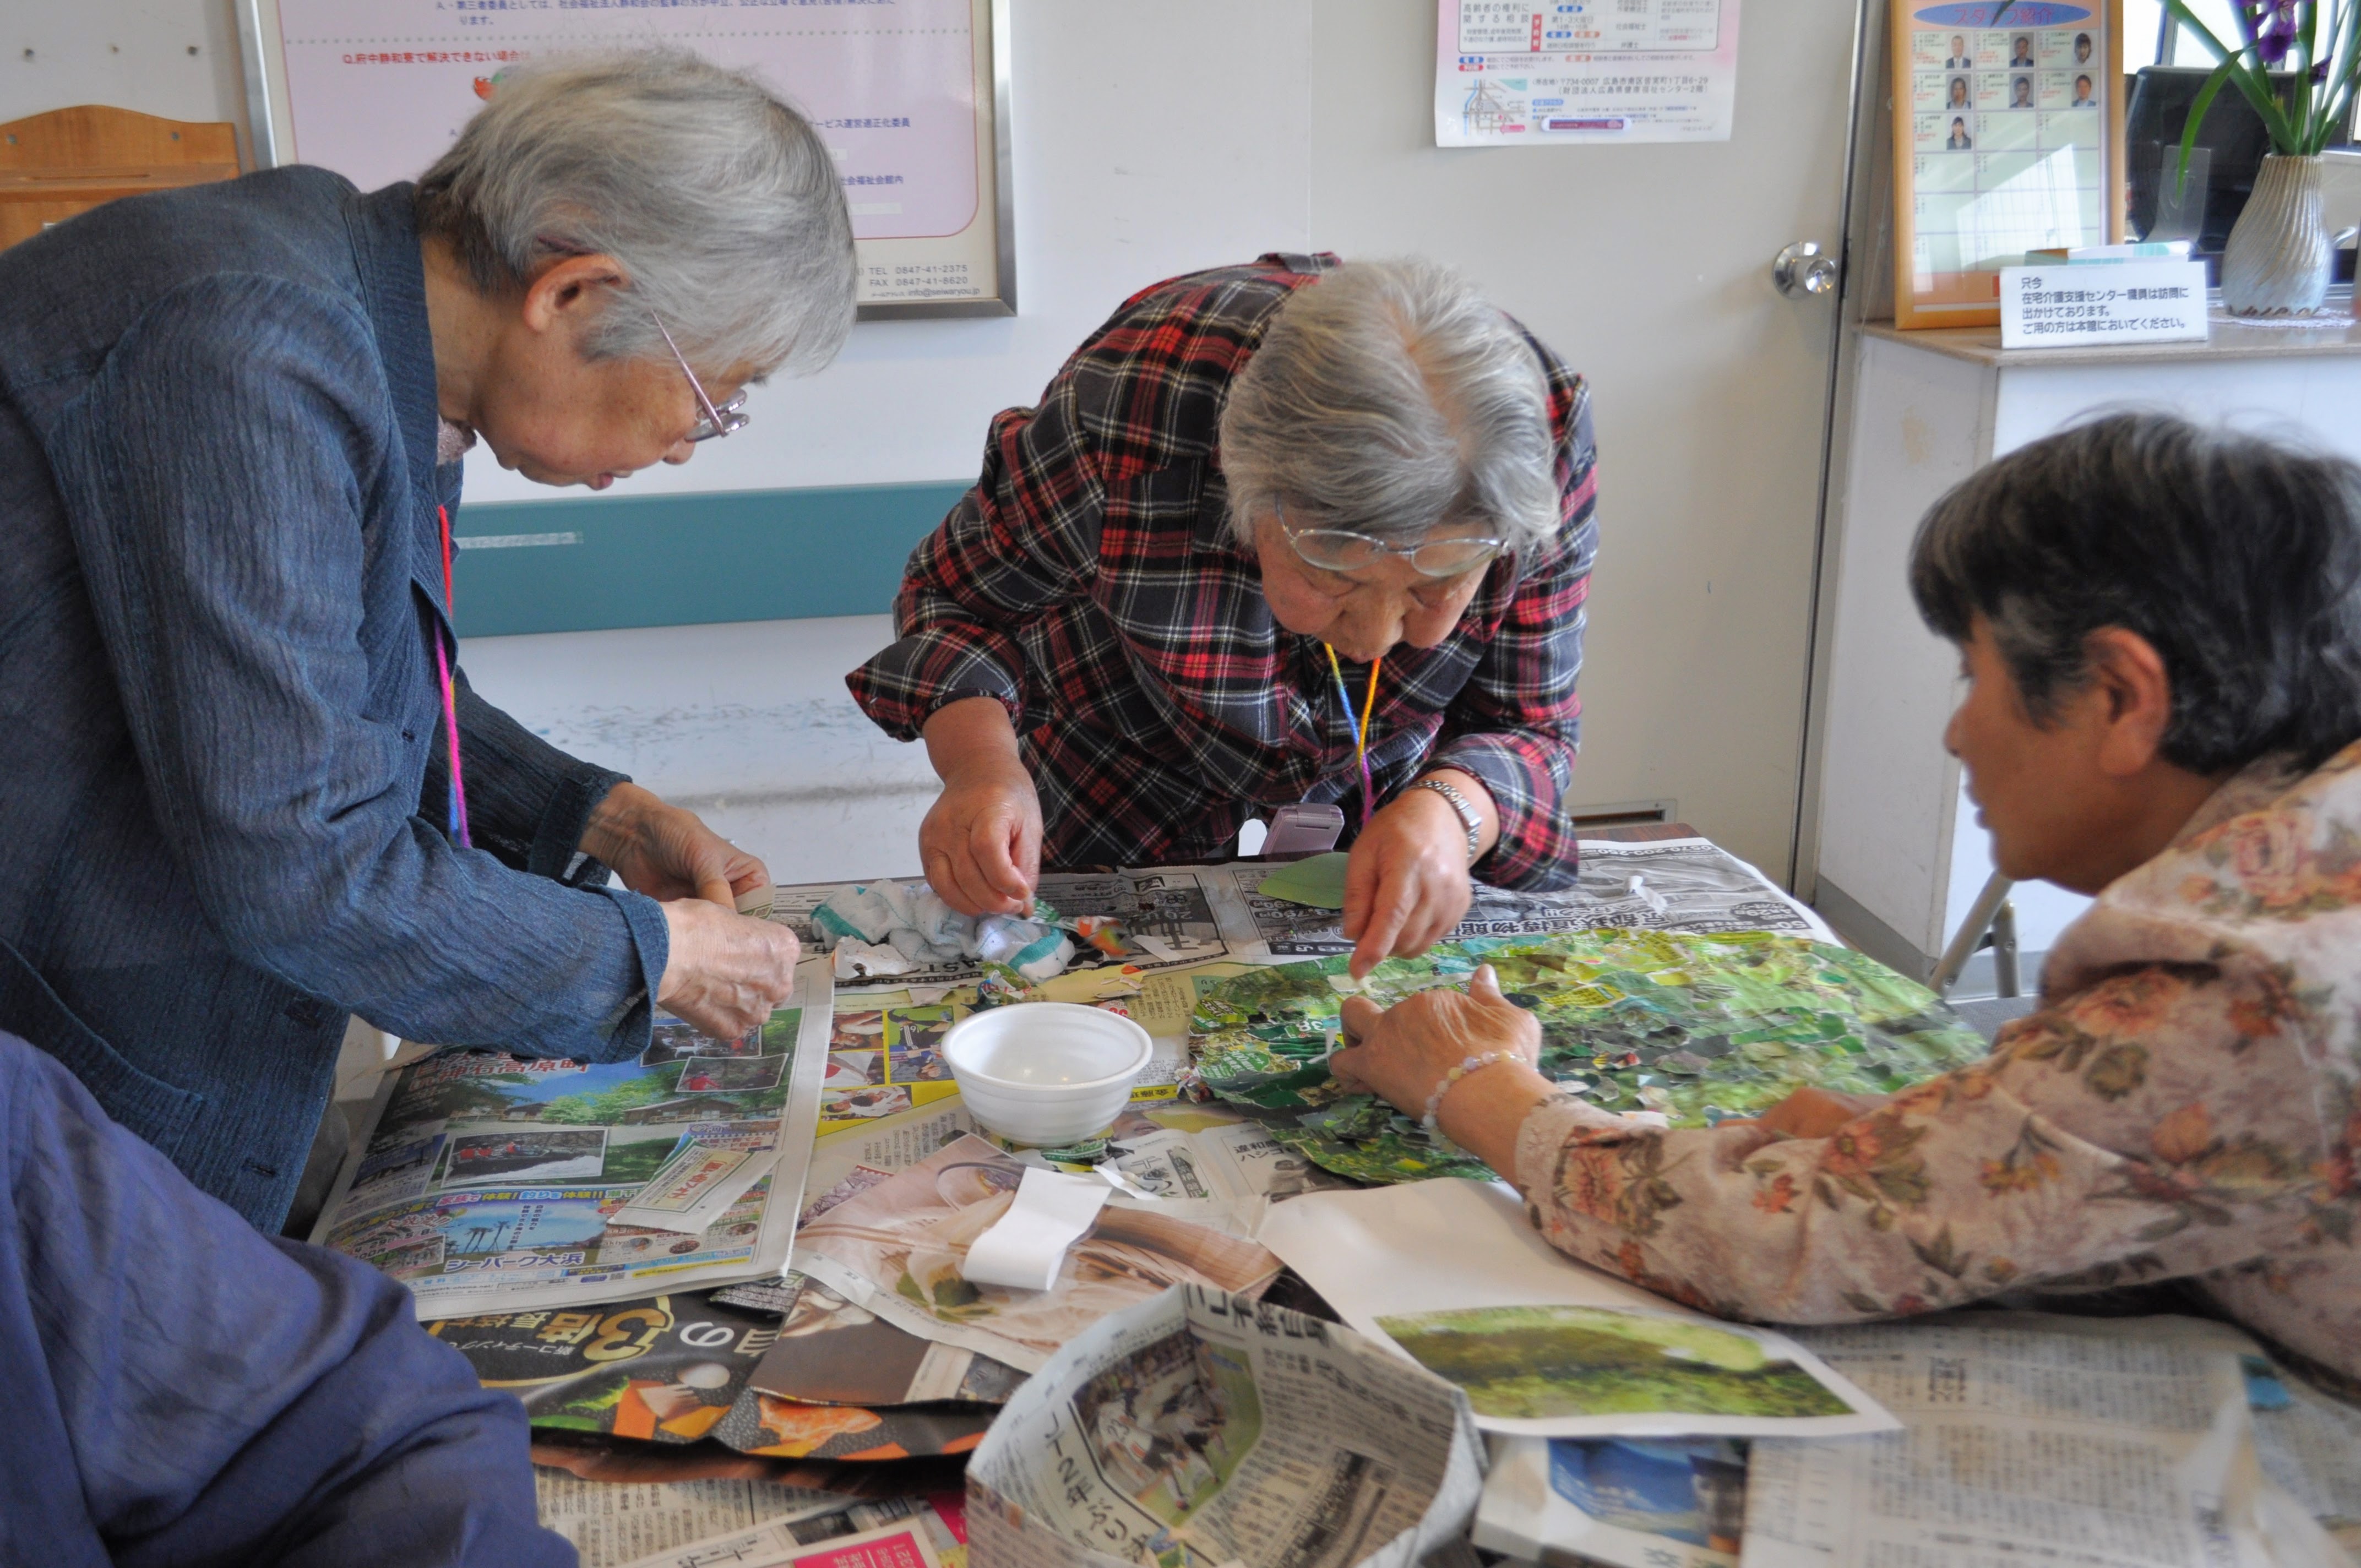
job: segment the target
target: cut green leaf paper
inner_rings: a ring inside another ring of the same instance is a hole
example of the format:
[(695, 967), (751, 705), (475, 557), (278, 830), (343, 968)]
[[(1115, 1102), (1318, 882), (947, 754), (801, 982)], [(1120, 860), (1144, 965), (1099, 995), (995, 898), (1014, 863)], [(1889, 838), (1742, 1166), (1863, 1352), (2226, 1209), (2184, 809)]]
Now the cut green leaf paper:
[(1331, 851), (1284, 865), (1262, 880), (1258, 891), (1262, 895), (1318, 908), (1340, 910), (1345, 906), (1345, 872), (1350, 856), (1343, 851)]

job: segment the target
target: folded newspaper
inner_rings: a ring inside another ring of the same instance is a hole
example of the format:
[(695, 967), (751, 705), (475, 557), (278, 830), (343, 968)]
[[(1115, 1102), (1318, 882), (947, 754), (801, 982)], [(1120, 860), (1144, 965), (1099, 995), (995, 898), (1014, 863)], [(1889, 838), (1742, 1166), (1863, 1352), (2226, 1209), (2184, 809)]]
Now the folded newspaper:
[(1180, 1286), (1104, 1320), (1061, 1349), (1013, 1399), (970, 1463), (966, 1517), (972, 1568), (1407, 1568), (1461, 1532), (1480, 1491), (1480, 1454), (1463, 1394), (1336, 1325), (1197, 1286)]
[(824, 959), (798, 965), (794, 992), (765, 1024), (739, 1039), (715, 1041), (684, 1022), (660, 1017), (650, 1047), (636, 1060), (598, 1065), (452, 1048), (385, 1075), (311, 1240), (369, 1262), (410, 1287), (422, 1320), (583, 1306), (776, 1275), (786, 1263), (816, 1125), (832, 1016), (831, 981)]
[[(1078, 949), (1073, 964), (1155, 972), (1220, 960), (1261, 964), (1349, 953), (1337, 913), (1263, 894), (1262, 884), (1281, 864), (1250, 860), (1217, 865), (1045, 874), (1038, 895), (1069, 920), (1113, 924)], [(1700, 933), (1767, 929), (1830, 942), (1836, 938), (1817, 915), (1783, 892), (1758, 870), (1701, 837), (1636, 843), (1584, 840), (1576, 888), (1534, 894), (1477, 885), (1467, 916), (1447, 937), (1456, 939), (1612, 928)], [(812, 953), (832, 952), (839, 938), (814, 913), (830, 898), (869, 884), (818, 883), (775, 889), (771, 917), (791, 927)], [(886, 992), (972, 983), (985, 972), (977, 959), (938, 960), (921, 952), (896, 974), (840, 985), (849, 992)]]

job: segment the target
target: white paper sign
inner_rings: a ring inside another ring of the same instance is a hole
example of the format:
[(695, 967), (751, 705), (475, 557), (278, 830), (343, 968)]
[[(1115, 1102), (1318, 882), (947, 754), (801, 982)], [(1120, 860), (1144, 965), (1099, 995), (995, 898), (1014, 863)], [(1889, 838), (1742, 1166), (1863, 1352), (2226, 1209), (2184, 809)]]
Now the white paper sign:
[(2121, 345), (2206, 339), (2209, 333), (2205, 268), (2202, 262), (2163, 260), (2082, 265), (2004, 268), (2001, 272), (2002, 345), (2004, 349)]
[(1740, 0), (1440, 0), (1434, 103), (1436, 144), (1441, 147), (1539, 146), (1570, 143), (1730, 140), (1737, 70)]

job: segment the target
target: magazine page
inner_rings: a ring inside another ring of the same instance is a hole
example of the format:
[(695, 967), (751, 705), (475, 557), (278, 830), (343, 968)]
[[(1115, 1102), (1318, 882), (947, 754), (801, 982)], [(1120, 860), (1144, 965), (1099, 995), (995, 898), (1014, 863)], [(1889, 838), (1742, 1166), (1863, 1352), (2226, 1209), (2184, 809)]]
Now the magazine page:
[(539, 1522), (576, 1546), (583, 1568), (619, 1568), (639, 1558), (718, 1535), (741, 1532), (761, 1525), (819, 1518), (845, 1512), (848, 1500), (840, 1495), (751, 1479), (709, 1479), (667, 1483), (615, 1483), (586, 1480), (563, 1470), (538, 1466), (534, 1471)]
[(1737, 1568), (1747, 1463), (1741, 1441), (1725, 1438), (1598, 1439), (1495, 1438), (1490, 1439), (1491, 1462), (1472, 1533), (1476, 1546), (1526, 1562), (1545, 1563), (1596, 1563), (1617, 1568)]
[(659, 1016), (651, 1046), (638, 1059), (609, 1064), (512, 1058), (498, 1052), (451, 1048), (385, 1075), (367, 1124), (311, 1239), (368, 1262), (409, 1286), (422, 1321), (598, 1304), (777, 1274), (787, 1261), (817, 1122), (832, 1015), (832, 986), (825, 959), (799, 964), (793, 993), (764, 1025), (736, 1040), (713, 1040), (682, 1021)]
[(1349, 1326), (1465, 1389), (1480, 1428), (1521, 1436), (1698, 1435), (1835, 1435), (1893, 1430), (1898, 1423), (1870, 1395), (1786, 1334), (1708, 1317), (1563, 1256), (1538, 1235), (1506, 1187), (1445, 1178), (1364, 1191), (1309, 1194), (1271, 1210), (1260, 1239), (1334, 1307)]
[(1027, 1167), (980, 1137), (965, 1135), (921, 1161), (855, 1192), (803, 1224), (796, 1240), (796, 1268), (841, 1297), (923, 1338), (975, 1351), (1027, 1372), (1038, 1369), (1052, 1352), (1102, 1317), (1150, 1297), (1169, 1284), (1193, 1283), (1246, 1295), (1258, 1293), (1279, 1271), (1279, 1261), (1258, 1245), (1141, 1208), (1108, 1206), (1063, 1258), (1055, 1286), (1043, 1292), (971, 1283), (961, 1270), (969, 1245), (1005, 1212)]
[[(1549, 893), (1517, 892), (1475, 883), (1469, 913), (1443, 940), (1551, 934), (1574, 930), (1618, 928), (1696, 933), (1771, 930), (1832, 943), (1839, 939), (1816, 912), (1794, 899), (1755, 868), (1703, 838), (1645, 842), (1582, 840), (1579, 883), (1573, 889)], [(1341, 935), (1341, 914), (1263, 895), (1260, 885), (1284, 863), (1245, 861), (1206, 869), (1221, 909), (1245, 917), (1249, 929), (1231, 940), (1234, 956), (1252, 961), (1278, 962), (1349, 953), (1354, 946)]]
[(1796, 1331), (1827, 1360), (1867, 1387), (1905, 1423), (1902, 1431), (1841, 1442), (1755, 1442), (1752, 1450), (1741, 1563), (1747, 1568), (1837, 1568), (1871, 1562), (1908, 1562), (1934, 1568), (2005, 1561), (2070, 1561), (2081, 1568), (2301, 1568), (2266, 1545), (2255, 1515), (2261, 1488), (2239, 1355), (2252, 1344), (2223, 1325), (2175, 1318), (2103, 1320), (1981, 1311), (1919, 1322)]
[(970, 1464), (968, 1518), (978, 1562), (994, 1568), (1075, 1568), (1087, 1563), (1243, 1564), (1243, 1568), (1406, 1568), (1462, 1530), (1480, 1486), (1479, 1455), (1464, 1399), (1446, 1385), (1378, 1351), (1333, 1323), (1186, 1285), (1107, 1318), (1061, 1350), (1010, 1404)]

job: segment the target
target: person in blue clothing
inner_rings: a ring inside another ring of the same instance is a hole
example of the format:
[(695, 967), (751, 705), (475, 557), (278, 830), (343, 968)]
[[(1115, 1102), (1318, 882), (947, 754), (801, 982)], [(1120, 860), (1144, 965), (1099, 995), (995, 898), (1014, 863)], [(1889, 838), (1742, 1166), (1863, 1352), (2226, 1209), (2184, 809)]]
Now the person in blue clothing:
[(481, 1387), (463, 1356), (420, 1328), (404, 1288), (353, 1258), (259, 1234), (235, 1212), (196, 1190), (159, 1153), (104, 1117), (89, 1092), (51, 1056), (0, 1033), (0, 1167), (8, 1201), (0, 1211), (0, 1365), (8, 1368), (11, 1408), (0, 1429), (0, 1561), (54, 1568), (173, 1568), (213, 1563), (270, 1568), (574, 1568), (575, 1548), (537, 1524), (524, 1408), (509, 1393)]
[(642, 1053), (659, 1005), (719, 1038), (741, 1036), (790, 992), (796, 944), (785, 927), (736, 915), (734, 901), (769, 880), (762, 863), (619, 774), (563, 755), (475, 694), (456, 664), (448, 570), (463, 454), (479, 439), (500, 464), (540, 482), (597, 488), (741, 427), (748, 383), (825, 366), (850, 331), (856, 280), (850, 217), (829, 155), (811, 125), (750, 78), (655, 49), (515, 70), (422, 181), (365, 194), (327, 170), (298, 167), (107, 204), (0, 254), (0, 1023), (60, 1057), (108, 1113), (259, 1226), (282, 1223), (326, 1100), (347, 1013), (415, 1038), (603, 1061)]

